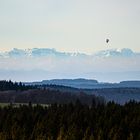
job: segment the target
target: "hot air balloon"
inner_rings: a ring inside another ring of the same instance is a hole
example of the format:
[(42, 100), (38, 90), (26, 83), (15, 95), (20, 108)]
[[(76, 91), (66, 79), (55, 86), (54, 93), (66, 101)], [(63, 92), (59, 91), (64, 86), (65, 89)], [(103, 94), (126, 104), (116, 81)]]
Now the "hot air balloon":
[(106, 43), (109, 43), (109, 39), (106, 39)]

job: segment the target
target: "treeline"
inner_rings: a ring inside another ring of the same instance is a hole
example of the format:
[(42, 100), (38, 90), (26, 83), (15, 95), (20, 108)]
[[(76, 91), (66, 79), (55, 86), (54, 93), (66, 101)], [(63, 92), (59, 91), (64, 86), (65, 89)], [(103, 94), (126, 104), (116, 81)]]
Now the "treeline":
[(75, 102), (78, 98), (83, 104), (91, 105), (92, 104), (92, 100), (95, 100), (96, 103), (101, 103), (99, 104), (105, 103), (105, 101), (103, 97), (98, 97), (94, 95), (89, 95), (83, 92), (79, 92), (81, 91), (75, 93), (67, 91), (62, 92), (62, 91), (55, 89), (57, 90), (51, 89), (30, 89), (32, 90), (18, 91), (6, 91), (0, 92), (0, 103), (28, 103), (30, 102), (40, 104), (51, 104), (55, 103), (62, 104), (66, 104), (71, 102)]
[(92, 106), (84, 105), (77, 100), (73, 105), (72, 103), (66, 104), (53, 104), (47, 107), (45, 107), (38, 105), (33, 107), (30, 103), (29, 106), (21, 106), (18, 108), (11, 106), (0, 108), (0, 140), (140, 140), (140, 103), (135, 102), (131, 101), (122, 106), (114, 103), (110, 102), (106, 104), (96, 104), (93, 100)]
[(29, 86), (27, 86), (21, 83), (22, 82), (17, 83), (19, 82), (12, 82), (11, 80), (7, 81), (6, 80), (2, 80), (1, 82), (0, 80), (0, 91), (14, 90), (21, 90), (21, 91), (25, 90), (32, 89), (36, 88), (36, 86), (27, 85)]

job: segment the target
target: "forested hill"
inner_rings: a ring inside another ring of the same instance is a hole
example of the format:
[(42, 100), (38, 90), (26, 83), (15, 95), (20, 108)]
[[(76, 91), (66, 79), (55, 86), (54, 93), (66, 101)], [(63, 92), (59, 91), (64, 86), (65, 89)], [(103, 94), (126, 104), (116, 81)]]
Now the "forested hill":
[(39, 105), (35, 106), (30, 105), (28, 106), (21, 106), (17, 108), (13, 107), (12, 105), (4, 108), (0, 108), (0, 140), (140, 140), (140, 103), (132, 102), (132, 101), (122, 106), (120, 105), (109, 102), (108, 104), (104, 105), (98, 105), (92, 104), (92, 106), (83, 105), (78, 100), (75, 104), (69, 103), (71, 104), (66, 104), (62, 105), (54, 104), (47, 107), (43, 107)]
[(20, 83), (14, 82), (10, 81), (12, 80), (6, 81), (7, 80), (4, 80), (0, 81), (0, 91), (14, 90), (23, 90), (21, 91), (25, 90), (32, 89), (36, 87), (37, 86), (27, 85), (22, 84), (24, 83), (18, 82)]
[(114, 88), (94, 89), (81, 89), (75, 88), (59, 85), (39, 85), (35, 86), (29, 85), (25, 85), (21, 83), (14, 83), (10, 81), (1, 81), (0, 84), (0, 102), (15, 102), (26, 103), (30, 102), (37, 103), (43, 103), (47, 104), (50, 103), (54, 103), (56, 102), (61, 104), (68, 102), (75, 101), (77, 98), (83, 101), (86, 103), (90, 104), (92, 99), (93, 98), (97, 97), (101, 99), (102, 101), (103, 98), (106, 102), (111, 101), (115, 101), (115, 102), (120, 104), (124, 104), (130, 100), (140, 101), (140, 88)]
[[(140, 89), (135, 88), (113, 89), (83, 90), (61, 86), (53, 85), (35, 87), (33, 86), (26, 86), (20, 83), (14, 83), (10, 81), (2, 81), (1, 84), (0, 98), (0, 102), (9, 103), (12, 103), (8, 106), (2, 107), (0, 105), (0, 140), (65, 140), (140, 140), (140, 102), (132, 101), (128, 102), (123, 105), (117, 104), (113, 102), (105, 102), (104, 98), (100, 97), (99, 96), (103, 91), (106, 96), (110, 92), (111, 96), (115, 90), (115, 96), (120, 93), (121, 93), (123, 99), (125, 94), (127, 96), (132, 93), (133, 96), (134, 93), (139, 94)], [(22, 105), (22, 103), (29, 103), (29, 106), (25, 105)], [(47, 104), (47, 106), (38, 105), (42, 103)], [(18, 107), (13, 103), (19, 103), (20, 105)], [(37, 105), (32, 105), (32, 103), (36, 103)], [(97, 94), (98, 96), (96, 96), (93, 94)]]
[(37, 82), (28, 82), (24, 84), (29, 85), (55, 85), (66, 86), (75, 88), (84, 89), (95, 89), (110, 88), (140, 88), (140, 81), (122, 81), (119, 83), (110, 83), (98, 82), (97, 80), (89, 79), (84, 79), (81, 78), (77, 79), (59, 79), (45, 80)]

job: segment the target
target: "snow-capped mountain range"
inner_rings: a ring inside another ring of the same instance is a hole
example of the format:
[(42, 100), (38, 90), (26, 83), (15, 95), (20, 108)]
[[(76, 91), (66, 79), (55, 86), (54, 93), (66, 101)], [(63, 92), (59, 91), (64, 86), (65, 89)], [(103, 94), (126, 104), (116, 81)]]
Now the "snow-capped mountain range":
[(75, 53), (63, 52), (58, 51), (54, 49), (46, 48), (40, 48), (26, 49), (26, 50), (14, 48), (10, 51), (0, 53), (0, 75), (1, 79), (11, 79), (17, 81), (36, 81), (44, 79), (69, 78), (80, 78), (78, 77), (86, 78), (90, 78), (97, 79), (100, 81), (109, 81), (113, 82), (125, 80), (140, 80), (140, 62), (139, 64), (140, 57), (140, 53), (133, 52), (131, 49), (120, 49), (122, 50), (114, 49), (100, 51), (94, 54)]
[(13, 49), (7, 52), (4, 52), (0, 53), (0, 57), (42, 57), (53, 56), (60, 57), (75, 56), (86, 56), (86, 54), (80, 53), (73, 53), (61, 52), (54, 49), (46, 48), (41, 48), (25, 49), (26, 50), (14, 48)]
[(49, 56), (60, 57), (73, 57), (71, 56), (84, 57), (92, 56), (99, 57), (129, 57), (140, 56), (140, 53), (133, 52), (132, 50), (127, 48), (122, 49), (118, 50), (120, 49), (113, 49), (103, 50), (91, 55), (86, 54), (82, 53), (77, 53), (61, 52), (54, 49), (46, 48), (41, 48), (25, 49), (26, 50), (20, 49), (15, 48), (7, 52), (0, 52), (0, 57), (8, 58), (11, 57), (45, 57)]
[(106, 57), (127, 57), (140, 56), (140, 53), (133, 52), (132, 50), (127, 48), (122, 48), (124, 49), (114, 49), (99, 51), (96, 55), (96, 56), (100, 56), (103, 57), (101, 56)]

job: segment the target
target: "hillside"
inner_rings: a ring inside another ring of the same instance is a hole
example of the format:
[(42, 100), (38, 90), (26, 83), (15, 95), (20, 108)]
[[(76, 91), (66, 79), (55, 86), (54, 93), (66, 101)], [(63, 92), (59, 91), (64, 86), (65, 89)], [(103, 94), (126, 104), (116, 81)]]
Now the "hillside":
[(93, 89), (108, 88), (127, 88), (125, 87), (132, 88), (140, 88), (140, 81), (122, 81), (119, 83), (106, 83), (98, 82), (97, 80), (87, 79), (53, 79), (51, 80), (45, 80), (38, 82), (34, 82), (24, 83), (27, 85), (58, 85), (67, 86), (75, 88), (84, 89)]

